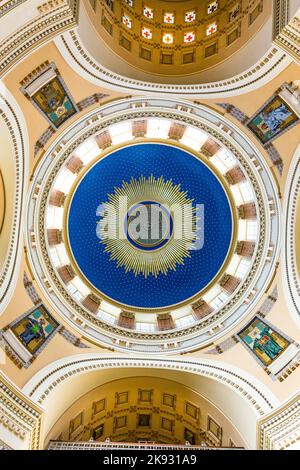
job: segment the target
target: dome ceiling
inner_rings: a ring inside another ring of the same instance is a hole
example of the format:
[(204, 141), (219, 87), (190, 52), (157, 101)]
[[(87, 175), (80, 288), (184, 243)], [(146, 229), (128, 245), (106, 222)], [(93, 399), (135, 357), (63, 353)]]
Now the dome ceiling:
[[(97, 160), (75, 184), (69, 194), (69, 209), (66, 216), (68, 220), (64, 239), (68, 238), (74, 262), (83, 275), (97, 290), (102, 297), (111, 299), (121, 307), (150, 310), (172, 308), (191, 302), (192, 298), (199, 299), (203, 290), (224, 271), (224, 263), (228, 258), (234, 231), (231, 203), (218, 178), (200, 159), (178, 148), (157, 143), (126, 146)], [(102, 202), (104, 215), (100, 215), (97, 227), (100, 233), (96, 233), (95, 216)], [(144, 213), (145, 206), (149, 210)]]
[(200, 2), (191, 0), (185, 1), (151, 1), (145, 2), (141, 0), (94, 0), (86, 5), (89, 16), (101, 38), (111, 50), (126, 62), (142, 70), (161, 75), (182, 75), (193, 74), (213, 67), (227, 59), (244, 46), (258, 32), (271, 16), (271, 2), (240, 0), (235, 1), (219, 0)]
[(300, 222), (300, 150), (297, 146), (300, 117), (298, 41), (300, 34), (299, 0), (173, 0), (13, 0), (0, 3), (0, 98), (1, 102), (0, 221), (0, 449), (91, 449), (143, 447), (139, 441), (151, 441), (150, 447), (198, 445), (255, 448), (299, 448), (300, 422), (299, 364)]
[[(273, 270), (278, 248), (278, 221), (274, 214), (264, 210), (264, 200), (277, 201), (274, 183), (255, 149), (233, 130), (227, 133), (228, 122), (220, 124), (220, 117), (203, 107), (193, 107), (193, 114), (177, 102), (177, 112), (172, 101), (148, 100), (141, 104), (134, 100), (110, 105), (105, 111), (105, 120), (98, 124), (97, 110), (60, 137), (59, 156), (54, 162), (45, 155), (36, 173), (38, 189), (33, 181), (32, 191), (38, 194), (28, 212), (28, 242), (32, 266), (42, 283), (47, 271), (47, 290), (57, 309), (78, 327), (83, 321), (86, 336), (90, 334), (102, 343), (159, 353), (166, 339), (170, 342), (170, 350), (198, 347), (233, 324), (249, 311), (249, 303), (257, 301), (262, 290), (257, 290), (256, 285), (265, 283)], [(39, 224), (33, 240), (31, 228)], [(250, 165), (248, 154), (257, 155)], [(177, 215), (187, 215), (188, 224)]]

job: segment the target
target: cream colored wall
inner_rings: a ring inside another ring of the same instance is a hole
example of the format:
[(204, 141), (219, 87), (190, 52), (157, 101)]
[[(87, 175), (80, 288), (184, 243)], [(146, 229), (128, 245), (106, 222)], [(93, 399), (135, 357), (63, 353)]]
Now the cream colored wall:
[[(144, 384), (148, 383), (149, 377), (171, 380), (179, 383), (192, 390), (196, 393), (200, 393), (202, 397), (209, 401), (213, 407), (217, 407), (222, 415), (215, 415), (220, 420), (220, 424), (225, 422), (225, 417), (230, 420), (232, 424), (243, 438), (240, 442), (251, 448), (255, 447), (255, 428), (256, 416), (246, 402), (237, 394), (233, 392), (226, 385), (209, 378), (186, 372), (167, 370), (136, 368), (112, 368), (92, 372), (79, 376), (73, 376), (70, 380), (61, 382), (42, 405), (46, 409), (45, 422), (45, 436), (50, 432), (54, 438), (55, 430), (51, 431), (53, 427), (57, 421), (70, 406), (89, 391), (109, 382), (122, 378), (126, 381), (132, 378), (137, 378), (144, 377)], [(238, 439), (236, 433), (234, 438)]]
[[(76, 103), (90, 96), (95, 93), (103, 93), (109, 95), (101, 101), (101, 105), (122, 95), (111, 91), (98, 88), (85, 80), (74, 72), (72, 68), (68, 66), (64, 59), (59, 52), (53, 42), (51, 42), (32, 53), (28, 59), (23, 61), (14, 68), (4, 79), (4, 83), (14, 96), (27, 119), (29, 136), (31, 161), (30, 162), (30, 174), (31, 174), (42, 152), (34, 159), (34, 147), (37, 141), (45, 130), (49, 127), (49, 124), (43, 116), (23, 94), (20, 89), (20, 82), (29, 74), (47, 60), (55, 63), (74, 99)], [(59, 132), (63, 131), (67, 127), (74, 121), (78, 119), (78, 114), (60, 127)]]
[[(31, 55), (30, 61), (24, 61), (13, 70), (7, 77), (5, 83), (17, 99), (25, 114), (29, 123), (34, 122), (34, 126), (30, 125), (29, 129), (32, 155), (33, 145), (48, 125), (45, 120), (26, 98), (22, 94), (19, 89), (19, 82), (32, 70), (46, 59), (55, 61), (63, 77), (76, 101), (96, 92), (103, 92), (108, 94), (110, 99), (115, 99), (117, 95), (108, 90), (102, 90), (78, 77), (65, 62), (53, 44), (49, 44)], [(225, 102), (229, 102), (237, 106), (243, 111), (250, 116), (269, 98), (284, 81), (295, 80), (299, 75), (299, 67), (293, 63), (271, 83), (261, 89), (245, 95), (223, 100)], [(29, 369), (14, 373), (17, 383), (24, 384), (29, 377), (45, 364), (63, 356), (67, 353), (81, 353), (57, 334), (52, 341)], [(240, 345), (236, 345), (232, 350), (220, 356), (220, 360), (224, 360), (243, 367), (261, 378), (271, 389), (278, 388), (256, 363), (246, 350)], [(2, 318), (0, 325), (3, 326), (18, 316), (32, 306), (24, 289), (22, 279), (24, 269), (28, 270), (24, 259), (23, 268), (20, 273), (20, 277), (14, 298)], [(273, 170), (282, 191), (284, 178), (294, 151), (298, 141), (298, 128), (295, 127), (274, 142), (277, 148), (281, 151), (285, 164), (283, 180), (280, 180), (276, 169)], [(287, 313), (283, 330), (295, 338), (295, 328)], [(246, 128), (242, 129), (248, 136), (261, 150), (269, 164), (272, 165), (265, 151)], [(223, 110), (210, 100), (204, 103), (217, 109), (224, 115)], [(280, 298), (279, 310), (286, 309), (283, 298)], [(187, 355), (200, 358), (204, 351)], [(39, 158), (35, 159), (31, 155), (31, 170)], [(280, 327), (281, 319), (274, 315), (274, 319)], [(231, 116), (227, 115), (228, 119), (238, 124)], [(57, 318), (64, 324), (62, 320), (54, 313)], [(271, 291), (271, 287), (266, 295)]]
[[(41, 0), (31, 0), (30, 8), (26, 5), (21, 4), (16, 6), (13, 13), (13, 21), (7, 21), (7, 15), (1, 15), (0, 22), (0, 40), (3, 40), (8, 37), (19, 28), (21, 28), (24, 24), (33, 20), (38, 14), (37, 6), (41, 4)], [(1, 2), (3, 7), (6, 2)]]
[[(27, 370), (26, 368), (19, 369), (7, 356), (4, 364), (0, 364), (0, 368), (13, 382), (13, 383), (22, 388), (29, 378), (49, 363), (62, 357), (74, 354), (78, 354), (86, 352), (86, 350), (77, 348), (63, 338), (60, 334), (56, 334), (49, 344)], [(25, 270), (30, 277), (25, 254), (24, 254), (17, 283), (15, 292), (9, 305), (2, 316), (0, 318), (0, 330), (25, 312), (33, 307), (33, 304), (26, 291), (23, 282), (23, 275)], [(69, 327), (54, 311), (52, 313), (62, 325)], [(46, 307), (51, 311), (51, 309), (47, 303), (43, 300)], [(110, 353), (106, 349), (105, 353)]]
[[(249, 93), (235, 96), (230, 98), (218, 99), (218, 103), (229, 103), (235, 106), (245, 113), (250, 118), (281, 86), (285, 82), (289, 83), (299, 79), (300, 66), (293, 62), (282, 72), (269, 83), (262, 87)], [(281, 179), (275, 167), (273, 174), (278, 181), (279, 187), (283, 190), (286, 177), (291, 160), (299, 143), (299, 126), (295, 126), (274, 141), (273, 143), (284, 162), (284, 171)], [(257, 139), (253, 136), (252, 132), (245, 127), (240, 125), (235, 119), (221, 109), (211, 100), (207, 100), (203, 102), (217, 109), (231, 121), (240, 126), (242, 130), (248, 137), (259, 149), (265, 157), (270, 167), (274, 167), (268, 155)]]
[(5, 208), (6, 204), (5, 197), (5, 189), (4, 182), (1, 170), (0, 168), (0, 235), (1, 233), (4, 221), (5, 215)]
[[(255, 359), (242, 344), (238, 343), (226, 351), (221, 354), (213, 356), (214, 360), (227, 363), (240, 368), (254, 376), (263, 383), (277, 396), (280, 401), (284, 401), (298, 390), (300, 381), (300, 368), (298, 368), (282, 382), (278, 380), (273, 380), (264, 370)], [(279, 298), (270, 313), (265, 318), (283, 332), (299, 343), (300, 341), (300, 332), (288, 312), (283, 293), (281, 283), (281, 277), (278, 273), (267, 293), (271, 294), (273, 288), (277, 285), (279, 292)], [(187, 355), (187, 358), (199, 358), (204, 357), (211, 358), (211, 355), (207, 355), (207, 350), (200, 351)], [(235, 328), (236, 332), (240, 331), (248, 322), (246, 320)], [(252, 313), (259, 311), (259, 305)], [(226, 340), (226, 336), (221, 338), (221, 342)], [(227, 336), (227, 338), (231, 338), (232, 333)], [(251, 313), (248, 317), (251, 318)], [(268, 297), (266, 293), (265, 298)]]

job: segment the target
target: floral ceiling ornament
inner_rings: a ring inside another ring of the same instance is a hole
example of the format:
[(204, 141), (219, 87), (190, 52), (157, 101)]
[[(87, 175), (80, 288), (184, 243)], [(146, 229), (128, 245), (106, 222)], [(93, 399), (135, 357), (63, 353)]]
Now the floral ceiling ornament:
[(168, 13), (164, 13), (164, 23), (169, 24), (174, 24), (175, 22), (175, 18), (174, 13), (170, 13), (166, 12)]
[(185, 22), (188, 23), (192, 22), (196, 20), (196, 11), (194, 10), (190, 11), (189, 11), (185, 13)]
[(143, 11), (143, 15), (148, 19), (153, 19), (154, 17), (154, 10), (151, 8), (147, 6), (144, 6)]

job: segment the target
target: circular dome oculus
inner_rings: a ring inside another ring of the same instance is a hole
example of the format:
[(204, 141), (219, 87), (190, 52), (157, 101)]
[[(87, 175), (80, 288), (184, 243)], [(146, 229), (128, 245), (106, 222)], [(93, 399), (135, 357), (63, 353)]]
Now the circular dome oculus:
[(141, 143), (120, 148), (97, 160), (77, 180), (69, 197), (65, 228), (71, 258), (78, 273), (87, 284), (103, 298), (122, 308), (143, 311), (153, 311), (186, 304), (197, 298), (223, 271), (230, 254), (235, 226), (231, 203), (225, 185), (220, 177), (199, 157), (179, 147), (157, 143)]
[(142, 250), (151, 251), (159, 249), (169, 242), (172, 236), (174, 222), (171, 214), (165, 206), (155, 201), (142, 201), (130, 207), (125, 218), (125, 231), (127, 240), (136, 248)]

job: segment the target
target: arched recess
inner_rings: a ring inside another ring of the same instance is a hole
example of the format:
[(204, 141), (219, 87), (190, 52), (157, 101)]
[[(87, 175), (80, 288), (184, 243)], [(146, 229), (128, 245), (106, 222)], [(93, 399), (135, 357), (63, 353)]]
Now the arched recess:
[(289, 311), (297, 325), (300, 326), (300, 242), (299, 238), (300, 230), (300, 146), (299, 144), (292, 160), (286, 182), (286, 187), (284, 197), (284, 202), (283, 206), (284, 212), (283, 222), (284, 226), (283, 235), (283, 239), (282, 262), (283, 262), (282, 277), (284, 292)]
[(252, 376), (238, 369), (221, 362), (206, 360), (199, 361), (171, 359), (162, 360), (139, 357), (132, 358), (108, 356), (104, 357), (97, 354), (84, 354), (79, 356), (71, 356), (57, 361), (48, 365), (29, 380), (22, 390), (27, 396), (45, 410), (44, 431), (44, 439), (65, 410), (79, 398), (91, 390), (110, 381), (120, 378), (139, 376), (163, 377), (183, 384), (196, 391), (201, 391), (201, 395), (209, 400), (224, 413), (243, 437), (248, 448), (256, 448), (256, 427), (257, 419), (275, 408), (278, 404), (278, 400), (265, 386)]
[(0, 237), (0, 314), (6, 307), (9, 302), (14, 290), (16, 282), (21, 259), (22, 247), (22, 239), (24, 215), (23, 213), (25, 204), (29, 159), (29, 148), (27, 126), (22, 112), (20, 108), (12, 95), (1, 84), (0, 93), (0, 130), (1, 152), (0, 168), (2, 175), (5, 194), (5, 216), (3, 220), (3, 225)]
[[(145, 72), (134, 67), (114, 53), (97, 34), (96, 30), (89, 17), (91, 7), (86, 0), (86, 4), (82, 3), (77, 27), (62, 34), (55, 38), (56, 45), (63, 56), (78, 74), (98, 86), (132, 94), (144, 94), (151, 95), (163, 93), (167, 96), (173, 96), (197, 99), (221, 98), (249, 92), (269, 82), (287, 67), (292, 61), (291, 57), (273, 43), (272, 31), (273, 21), (272, 15), (256, 35), (239, 51), (223, 63), (200, 73), (174, 76), (171, 80), (169, 75), (158, 75)], [(281, 26), (288, 21), (279, 7), (274, 3), (273, 7), (274, 15), (278, 15)], [(97, 44), (101, 44), (100, 49)]]
[[(235, 446), (245, 448), (244, 440), (221, 410), (217, 409), (212, 403), (201, 395), (201, 390), (195, 391), (181, 383), (161, 377), (143, 376), (137, 375), (113, 380), (92, 390), (80, 398), (68, 408), (55, 424), (46, 438), (46, 448), (53, 441), (63, 443), (75, 441), (83, 443), (89, 441), (92, 435), (94, 440), (102, 442), (109, 438), (111, 442), (134, 443), (149, 440), (169, 445), (184, 445), (186, 436), (197, 446), (205, 441), (208, 445), (216, 444), (224, 447), (231, 446), (233, 442)], [(215, 434), (211, 435), (211, 420), (217, 424)], [(192, 438), (186, 431), (187, 429), (194, 434)]]

